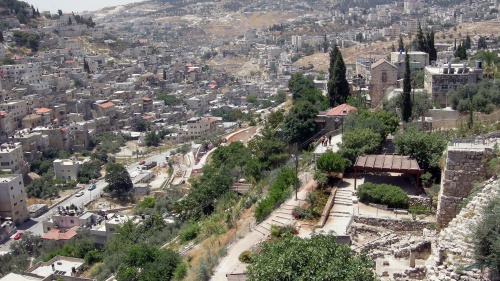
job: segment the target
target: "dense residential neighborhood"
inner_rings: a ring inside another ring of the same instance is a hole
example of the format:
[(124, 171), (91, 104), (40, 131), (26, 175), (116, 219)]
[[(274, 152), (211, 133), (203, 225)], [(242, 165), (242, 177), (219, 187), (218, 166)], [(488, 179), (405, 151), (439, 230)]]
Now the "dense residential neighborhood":
[(0, 0), (0, 247), (0, 281), (23, 280), (229, 280), (499, 280), (500, 272), (498, 253), (500, 193), (498, 141), (500, 137), (500, 2), (496, 0), (446, 1), (435, 0), (373, 1), (290, 0), (278, 1), (150, 0), (92, 11), (43, 10), (27, 1)]

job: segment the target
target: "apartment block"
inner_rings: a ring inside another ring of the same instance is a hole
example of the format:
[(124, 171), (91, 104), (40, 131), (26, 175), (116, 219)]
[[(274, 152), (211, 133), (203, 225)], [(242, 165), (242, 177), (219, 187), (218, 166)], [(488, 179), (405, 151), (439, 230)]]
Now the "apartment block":
[(20, 174), (4, 174), (0, 176), (0, 216), (4, 218), (10, 217), (16, 225), (20, 224), (29, 219), (29, 214), (26, 203), (26, 196), (25, 189), (23, 181), (23, 176)]

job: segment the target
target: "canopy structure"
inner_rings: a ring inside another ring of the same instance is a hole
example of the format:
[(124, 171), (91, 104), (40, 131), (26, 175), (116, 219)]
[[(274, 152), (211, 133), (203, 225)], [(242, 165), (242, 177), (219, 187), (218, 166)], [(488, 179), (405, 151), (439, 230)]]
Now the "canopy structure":
[(419, 176), (424, 173), (424, 170), (420, 169), (417, 161), (409, 156), (407, 156), (396, 154), (379, 154), (377, 155), (362, 155), (358, 157), (354, 166), (355, 176), (355, 184), (354, 186), (356, 190), (357, 171), (384, 172), (390, 172), (408, 174), (416, 174), (416, 194), (418, 195)]

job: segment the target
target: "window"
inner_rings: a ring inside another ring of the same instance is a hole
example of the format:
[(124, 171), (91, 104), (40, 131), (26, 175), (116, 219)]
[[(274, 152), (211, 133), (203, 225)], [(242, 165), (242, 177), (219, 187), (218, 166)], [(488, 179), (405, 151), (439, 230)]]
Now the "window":
[(11, 186), (10, 190), (13, 190), (13, 186)]
[(17, 203), (14, 203), (14, 206), (17, 206)]
[(385, 83), (386, 81), (387, 83), (387, 71), (383, 70), (385, 71), (382, 71), (381, 81)]
[(75, 220), (70, 220), (70, 224), (71, 222), (73, 225), (74, 221)]

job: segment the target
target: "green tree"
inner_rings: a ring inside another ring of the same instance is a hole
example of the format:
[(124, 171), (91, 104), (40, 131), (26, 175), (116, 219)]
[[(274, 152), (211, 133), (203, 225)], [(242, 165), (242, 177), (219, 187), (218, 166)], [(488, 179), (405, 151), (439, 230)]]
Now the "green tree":
[(467, 54), (465, 46), (461, 43), (457, 48), (454, 54), (454, 56), (460, 59), (461, 60), (466, 60), (467, 58)]
[(332, 281), (361, 280), (368, 281), (377, 279), (372, 269), (374, 263), (364, 254), (357, 254), (350, 250), (348, 246), (337, 244), (333, 236), (322, 234), (312, 235), (311, 239), (305, 239), (288, 235), (272, 241), (264, 242), (261, 246), (259, 255), (255, 255), (252, 263), (247, 269), (247, 277), (249, 281), (257, 280), (262, 281), (270, 280), (274, 281), (287, 280), (327, 280)]
[(394, 139), (394, 143), (397, 153), (410, 156), (415, 158), (421, 169), (423, 169), (432, 173), (434, 177), (440, 177), (440, 171), (439, 162), (447, 143), (446, 139), (440, 133), (431, 133), (419, 131), (415, 129), (411, 128), (396, 134)]
[(468, 33), (466, 36), (465, 43), (464, 45), (467, 50), (471, 49), (471, 39)]
[(167, 76), (166, 71), (167, 70), (163, 69), (163, 79), (164, 81), (167, 80)]
[(133, 126), (133, 129), (138, 132), (143, 132), (147, 131), (148, 127), (148, 124), (143, 120), (138, 120), (140, 121), (136, 121)]
[(151, 131), (146, 133), (145, 138), (145, 142), (146, 146), (158, 146), (161, 141), (161, 139), (159, 135), (156, 131), (157, 130), (153, 130)]
[(4, 43), (4, 40), (3, 33), (0, 29), (0, 43)]
[(327, 37), (325, 33), (323, 43), (322, 48), (323, 46), (323, 52), (326, 53), (328, 52), (329, 45), (330, 45), (327, 39)]
[(58, 10), (58, 15), (61, 16), (62, 16), (63, 13), (61, 9)]
[(406, 123), (410, 121), (412, 112), (411, 90), (411, 73), (410, 69), (409, 56), (407, 52), (406, 51), (405, 62), (405, 74), (403, 82), (402, 104), (402, 120)]
[(100, 169), (100, 165), (99, 161), (93, 161), (91, 162), (86, 162), (81, 165), (78, 176), (80, 177), (84, 177), (90, 179), (96, 179), (100, 177), (101, 177)]
[(435, 35), (434, 30), (430, 30), (432, 31), (426, 35), (426, 48), (429, 55), (429, 63), (430, 63), (437, 60), (437, 50), (435, 47)]
[(478, 41), (478, 49), (487, 49), (486, 38), (482, 36), (481, 35)]
[(314, 174), (313, 179), (316, 180), (317, 183), (320, 188), (321, 188), (326, 184), (328, 183), (328, 178), (324, 172), (317, 170)]
[(404, 44), (403, 37), (402, 35), (399, 36), (398, 47), (398, 51), (401, 52), (405, 51), (405, 49), (406, 49)]
[(420, 21), (419, 20), (418, 24), (416, 40), (417, 50), (419, 51), (428, 53), (426, 38), (421, 27)]
[(306, 140), (313, 136), (317, 129), (315, 119), (318, 113), (317, 108), (307, 101), (300, 101), (292, 106), (289, 112), (284, 119), (283, 130), (285, 138), (288, 143), (301, 143)]
[(133, 186), (130, 176), (126, 168), (122, 164), (116, 163), (110, 163), (106, 165), (106, 171), (105, 180), (108, 185), (108, 190), (119, 195), (124, 194), (131, 190)]
[(329, 103), (330, 107), (342, 104), (346, 102), (349, 96), (349, 85), (346, 78), (346, 67), (341, 53), (337, 46), (335, 46), (334, 49), (338, 49), (334, 52), (332, 49), (331, 56), (335, 54), (335, 58), (330, 57), (330, 62), (335, 59), (333, 66), (333, 68), (331, 67), (330, 79), (328, 83), (328, 91)]
[(352, 130), (345, 131), (342, 137), (342, 142), (340, 145), (340, 149), (338, 153), (346, 160), (346, 167), (351, 167), (355, 162), (358, 156), (362, 154), (367, 154), (376, 152), (380, 147), (382, 140), (380, 134), (371, 129), (367, 128), (356, 128)]
[(332, 173), (338, 173), (343, 172), (343, 171), (345, 167), (345, 161), (339, 154), (335, 153), (330, 150), (328, 150), (328, 151), (320, 156), (316, 161), (316, 165), (317, 169), (324, 172), (329, 175)]
[(285, 143), (277, 136), (275, 131), (272, 126), (268, 126), (267, 124), (261, 129), (261, 134), (257, 135), (248, 142), (248, 148), (254, 156), (256, 156), (259, 162), (265, 167), (272, 169), (277, 167), (286, 159), (287, 155), (287, 147)]

